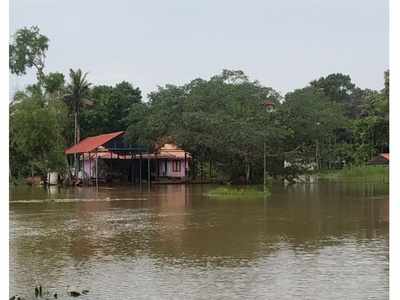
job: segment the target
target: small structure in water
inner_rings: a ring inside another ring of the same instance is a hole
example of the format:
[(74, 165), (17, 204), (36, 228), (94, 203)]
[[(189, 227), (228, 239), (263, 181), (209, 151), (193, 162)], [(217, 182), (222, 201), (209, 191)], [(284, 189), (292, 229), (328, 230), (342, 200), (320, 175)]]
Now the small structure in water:
[(141, 183), (145, 180), (148, 184), (152, 181), (160, 182), (160, 179), (187, 181), (189, 169), (189, 162), (192, 158), (190, 154), (182, 149), (178, 148), (175, 144), (169, 143), (157, 148), (152, 152), (149, 151), (150, 148), (142, 145), (131, 145), (124, 142), (123, 138), (125, 131), (120, 131), (86, 138), (79, 143), (65, 150), (69, 163), (72, 155), (76, 159), (73, 171), (75, 182), (79, 184), (97, 184), (101, 182)]

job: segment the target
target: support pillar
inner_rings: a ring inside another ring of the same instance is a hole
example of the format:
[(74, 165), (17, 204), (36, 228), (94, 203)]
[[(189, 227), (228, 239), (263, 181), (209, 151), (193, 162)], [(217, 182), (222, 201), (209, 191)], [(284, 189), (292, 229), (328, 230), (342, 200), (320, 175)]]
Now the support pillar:
[(142, 153), (140, 153), (139, 162), (139, 182), (141, 186), (142, 183)]
[[(82, 159), (82, 154), (79, 154), (78, 157), (78, 176), (79, 178), (79, 174), (81, 170), (81, 159), (82, 161), (81, 157)], [(82, 182), (83, 180), (83, 175), (82, 177)]]
[(135, 183), (134, 182), (134, 165), (133, 154), (131, 151), (131, 184)]
[(184, 159), (184, 171), (185, 169), (184, 173), (185, 181), (187, 177), (187, 154), (185, 150)]
[(156, 173), (157, 179), (158, 181), (159, 179), (159, 161), (157, 157), (157, 153), (155, 156)]
[(96, 166), (96, 175), (95, 173), (96, 177), (96, 186), (98, 189), (98, 156), (96, 151), (96, 162), (95, 160)]
[(89, 185), (91, 185), (91, 177), (92, 173), (91, 162), (91, 157), (90, 152), (88, 153), (89, 159), (88, 157), (89, 161)]
[(112, 151), (110, 151), (110, 173), (111, 183), (112, 181)]
[(148, 184), (150, 187), (151, 179), (151, 174), (150, 161), (150, 157), (148, 157), (147, 162), (148, 179)]

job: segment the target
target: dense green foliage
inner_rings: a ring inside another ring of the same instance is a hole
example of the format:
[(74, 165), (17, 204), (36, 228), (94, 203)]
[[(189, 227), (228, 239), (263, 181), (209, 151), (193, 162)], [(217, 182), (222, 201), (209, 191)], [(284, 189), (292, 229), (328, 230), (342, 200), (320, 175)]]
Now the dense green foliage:
[(48, 38), (40, 33), (38, 26), (33, 26), (30, 28), (23, 28), (17, 31), (14, 36), (13, 41), (9, 46), (9, 57), (10, 71), (14, 74), (19, 75), (26, 74), (26, 69), (33, 67), (36, 69), (37, 77), (39, 81), (43, 78), (43, 71), (45, 63), (46, 53), (48, 46)]
[(262, 171), (259, 162), (262, 161), (263, 142), (267, 143), (268, 149), (276, 149), (283, 146), (286, 131), (281, 129), (277, 124), (273, 115), (268, 113), (264, 106), (265, 99), (270, 99), (278, 105), (280, 96), (271, 88), (262, 87), (258, 82), (252, 82), (240, 71), (230, 71), (226, 70), (220, 75), (215, 76), (208, 80), (197, 79), (181, 87), (169, 85), (150, 94), (148, 103), (136, 105), (129, 117), (128, 137), (131, 142), (138, 141), (146, 143), (156, 142), (161, 143), (168, 137), (193, 154), (197, 162), (206, 161), (213, 161), (218, 173), (230, 179), (242, 176), (249, 178), (252, 172)]
[(123, 82), (116, 84), (115, 87), (102, 85), (93, 87), (90, 92), (89, 98), (94, 102), (91, 107), (82, 111), (81, 124), (81, 129), (83, 137), (96, 135), (104, 133), (125, 130), (128, 126), (128, 120), (127, 118), (131, 109), (134, 104), (140, 104), (142, 99), (140, 88), (134, 88), (129, 82), (123, 81)]
[[(333, 74), (311, 82), (309, 86), (289, 93), (283, 98), (271, 88), (261, 86), (258, 82), (249, 81), (243, 72), (224, 70), (222, 74), (214, 76), (210, 80), (196, 79), (183, 86), (167, 85), (150, 94), (148, 103), (138, 103), (131, 111), (129, 118), (128, 137), (131, 142), (137, 141), (151, 143), (173, 140), (193, 154), (195, 163), (194, 170), (200, 173), (198, 165), (205, 161), (210, 162), (214, 171), (225, 179), (233, 181), (259, 182), (262, 177), (264, 143), (268, 154), (267, 161), (269, 175), (291, 176), (303, 171), (305, 165), (326, 169), (339, 168), (351, 164), (362, 164), (377, 153), (388, 151), (388, 100), (386, 90), (380, 91), (360, 90), (351, 82), (350, 77), (340, 74)], [(266, 100), (274, 104), (274, 108), (271, 112), (264, 105)], [(290, 168), (283, 168), (284, 159), (293, 163)]]
[[(10, 71), (18, 75), (24, 74), (27, 68), (36, 67), (38, 74), (38, 82), (17, 93), (10, 105), (10, 138), (11, 172), (12, 177), (25, 176), (37, 172), (42, 174), (49, 169), (63, 169), (65, 165), (61, 150), (84, 137), (114, 131), (127, 130), (126, 140), (130, 143), (147, 144), (152, 147), (168, 142), (174, 142), (192, 154), (191, 176), (209, 176), (231, 182), (262, 182), (264, 151), (266, 155), (267, 173), (272, 176), (282, 175), (291, 178), (311, 167), (322, 170), (340, 168), (350, 165), (362, 165), (379, 152), (389, 152), (389, 73), (385, 72), (385, 87), (379, 91), (358, 88), (347, 74), (332, 74), (310, 82), (309, 86), (289, 92), (283, 97), (271, 87), (265, 87), (257, 81), (252, 81), (241, 71), (225, 70), (209, 79), (198, 78), (180, 86), (168, 85), (159, 88), (148, 95), (148, 101), (143, 101), (140, 89), (125, 80), (113, 86), (92, 85), (83, 70), (71, 70), (67, 83), (62, 73), (44, 73), (44, 63), (45, 53), (48, 47), (48, 39), (39, 33), (38, 27), (18, 30), (10, 47)], [(284, 169), (284, 160), (292, 164)]]
[(338, 159), (336, 154), (331, 153), (333, 149), (332, 141), (335, 140), (337, 132), (342, 128), (346, 128), (348, 121), (344, 115), (344, 109), (342, 105), (336, 102), (331, 101), (322, 91), (314, 87), (310, 86), (287, 94), (283, 103), (278, 112), (280, 120), (280, 124), (285, 124), (291, 133), (290, 137), (287, 138), (285, 142), (293, 148), (301, 146), (301, 149), (290, 156), (285, 157), (285, 159), (299, 160), (303, 163), (310, 163), (317, 162), (317, 168), (320, 168), (324, 160), (334, 160)]
[(65, 157), (63, 151), (66, 143), (64, 138), (67, 127), (67, 108), (63, 101), (56, 97), (44, 97), (43, 95), (27, 92), (25, 93), (19, 93), (17, 99), (10, 105), (10, 149), (11, 173), (12, 177), (16, 177), (25, 176), (29, 174), (45, 174), (49, 170), (57, 170), (61, 171), (65, 169)]

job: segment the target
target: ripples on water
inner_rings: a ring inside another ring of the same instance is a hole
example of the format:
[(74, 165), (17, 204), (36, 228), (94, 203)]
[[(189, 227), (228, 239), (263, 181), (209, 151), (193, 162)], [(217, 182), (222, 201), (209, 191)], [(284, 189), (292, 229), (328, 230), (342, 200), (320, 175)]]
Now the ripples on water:
[(288, 187), (274, 186), (271, 199), (231, 200), (215, 200), (203, 196), (210, 187), (177, 185), (152, 187), (150, 191), (131, 187), (104, 189), (82, 188), (62, 190), (20, 189), (10, 191), (10, 294), (30, 294), (34, 285), (39, 282), (51, 290), (65, 291), (67, 285), (90, 289), (90, 294), (81, 298), (94, 299), (388, 299), (388, 204), (387, 187), (380, 185), (321, 183), (313, 185)]

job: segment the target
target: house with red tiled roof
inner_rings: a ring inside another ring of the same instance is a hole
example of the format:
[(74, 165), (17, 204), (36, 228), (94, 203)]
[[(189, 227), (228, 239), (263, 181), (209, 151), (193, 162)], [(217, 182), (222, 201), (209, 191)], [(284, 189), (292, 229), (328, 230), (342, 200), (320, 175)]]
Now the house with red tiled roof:
[(139, 183), (143, 180), (150, 181), (157, 181), (162, 178), (184, 180), (188, 177), (189, 165), (191, 158), (191, 154), (171, 143), (164, 144), (153, 152), (149, 152), (147, 147), (136, 145), (129, 145), (123, 139), (125, 131), (119, 131), (85, 138), (77, 144), (65, 149), (65, 153), (70, 159), (72, 155), (78, 157), (78, 170), (74, 170), (73, 174), (77, 174), (78, 179), (89, 182), (93, 181), (98, 182), (99, 180), (109, 182), (115, 181), (124, 182)]
[(158, 164), (158, 177), (175, 178), (186, 178), (189, 167), (189, 161), (192, 157), (189, 153), (178, 147), (174, 144), (168, 143), (159, 148), (156, 154), (161, 163)]

